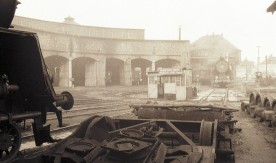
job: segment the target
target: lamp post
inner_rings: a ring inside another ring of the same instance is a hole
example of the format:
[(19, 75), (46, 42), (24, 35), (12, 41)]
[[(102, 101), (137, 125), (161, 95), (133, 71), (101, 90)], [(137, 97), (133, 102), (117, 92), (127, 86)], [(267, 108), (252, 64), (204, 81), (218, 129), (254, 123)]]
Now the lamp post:
[(268, 84), (268, 78), (267, 65), (267, 54), (266, 56), (266, 84)]

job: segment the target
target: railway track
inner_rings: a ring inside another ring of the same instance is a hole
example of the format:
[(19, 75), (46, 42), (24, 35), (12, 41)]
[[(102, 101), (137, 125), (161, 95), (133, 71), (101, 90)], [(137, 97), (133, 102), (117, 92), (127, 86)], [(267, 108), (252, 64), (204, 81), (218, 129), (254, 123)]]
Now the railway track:
[[(114, 112), (124, 110), (131, 109), (127, 106), (129, 108), (124, 107), (120, 108), (115, 108), (119, 106), (124, 106), (127, 104), (121, 104), (119, 105), (113, 105), (97, 107), (94, 107), (82, 109), (67, 112), (63, 112), (66, 114), (63, 114), (63, 119), (65, 119), (77, 117), (93, 115), (102, 113), (111, 112), (109, 111)], [(49, 121), (54, 120), (56, 120), (56, 117), (52, 116), (46, 119)]]
[(214, 102), (221, 102), (219, 103), (223, 102), (223, 105), (226, 105), (228, 100), (228, 89), (214, 89), (209, 92), (211, 93), (209, 93), (198, 100), (197, 104), (200, 104)]
[[(76, 102), (73, 109), (66, 111), (62, 111), (63, 117), (63, 124), (69, 124), (64, 127), (56, 127), (58, 123), (58, 121), (55, 113), (48, 113), (47, 116), (47, 124), (52, 124), (51, 127), (53, 132), (59, 132), (67, 128), (66, 126), (70, 127), (71, 126), (76, 126), (72, 123), (78, 124), (86, 118), (94, 115), (113, 116), (117, 116), (128, 113), (131, 113), (132, 109), (129, 108), (129, 103), (125, 101), (117, 102), (114, 100), (91, 99), (84, 98), (79, 98), (81, 99), (76, 99)], [(24, 140), (25, 139), (24, 137), (28, 138), (33, 136), (34, 135), (30, 134), (30, 130), (25, 130), (27, 131), (22, 131), (22, 135)], [(27, 125), (32, 122), (26, 122)], [(31, 129), (30, 126), (29, 129)]]
[[(91, 113), (93, 112), (82, 114), (71, 115), (62, 118), (69, 118), (73, 121), (72, 119), (78, 117), (78, 118), (81, 117), (85, 116), (89, 117), (95, 115), (105, 116), (114, 117), (129, 113), (133, 112), (131, 111), (133, 110), (128, 107), (123, 107), (125, 108), (115, 109), (108, 109), (108, 108), (104, 110), (98, 111)], [(80, 123), (77, 122), (77, 123), (72, 124), (61, 127), (55, 128), (51, 130), (52, 135), (53, 134), (66, 132), (71, 131), (72, 131), (77, 127), (78, 127)], [(33, 138), (33, 134), (23, 134), (22, 137), (22, 142), (25, 142)], [(48, 123), (52, 123), (49, 120), (48, 118)]]

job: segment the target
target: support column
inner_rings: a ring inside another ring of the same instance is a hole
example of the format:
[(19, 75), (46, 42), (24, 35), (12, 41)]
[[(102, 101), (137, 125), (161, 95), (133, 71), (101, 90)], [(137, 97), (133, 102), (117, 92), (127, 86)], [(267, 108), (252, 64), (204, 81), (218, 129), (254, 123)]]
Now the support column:
[(151, 71), (155, 71), (156, 68), (154, 67), (156, 66), (155, 63), (157, 62), (154, 61), (152, 62)]
[(95, 64), (96, 74), (96, 86), (105, 86), (105, 82), (106, 68), (106, 57), (101, 57), (101, 58), (97, 60)]
[(145, 67), (141, 67), (142, 83), (141, 84), (143, 85), (148, 84), (148, 77), (146, 73), (146, 68)]
[(61, 87), (68, 87), (69, 77), (69, 72), (68, 74), (69, 70), (68, 72), (69, 68), (69, 61), (66, 62), (62, 65), (60, 67), (59, 80), (59, 84), (57, 84)]
[(96, 72), (97, 74), (96, 67), (97, 61), (93, 62), (90, 62), (85, 65), (85, 86), (96, 86), (96, 78), (97, 80)]
[(126, 59), (125, 63), (124, 61), (123, 75), (124, 79), (123, 77), (123, 81), (122, 83), (126, 86), (131, 86), (132, 84), (132, 79), (131, 64), (131, 59)]
[(73, 81), (72, 74), (72, 60), (73, 59), (69, 58), (68, 65), (68, 75), (69, 73), (68, 78), (68, 87), (72, 87), (73, 86), (72, 81)]

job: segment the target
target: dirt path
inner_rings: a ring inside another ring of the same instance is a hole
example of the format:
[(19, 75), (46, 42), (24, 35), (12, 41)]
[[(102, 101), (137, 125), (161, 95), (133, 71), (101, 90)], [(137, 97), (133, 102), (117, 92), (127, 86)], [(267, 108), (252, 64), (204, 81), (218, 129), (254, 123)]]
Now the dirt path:
[(234, 114), (234, 118), (238, 120), (236, 127), (240, 128), (243, 130), (235, 135), (234, 135), (232, 140), (233, 140), (235, 152), (236, 160), (237, 163), (275, 163), (276, 161), (276, 141), (274, 140), (275, 136), (275, 133), (273, 128), (271, 128), (267, 127), (267, 124), (258, 122), (257, 120), (252, 118), (247, 114), (244, 112), (240, 111), (235, 113)]

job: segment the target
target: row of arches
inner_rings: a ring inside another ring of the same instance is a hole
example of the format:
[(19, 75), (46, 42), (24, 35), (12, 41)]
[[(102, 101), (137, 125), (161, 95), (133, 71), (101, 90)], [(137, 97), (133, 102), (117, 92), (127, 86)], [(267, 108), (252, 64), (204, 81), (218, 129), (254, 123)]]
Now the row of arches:
[[(139, 83), (140, 84), (147, 84), (147, 77), (146, 72), (160, 67), (165, 68), (180, 67), (180, 61), (172, 59), (162, 59), (155, 62), (146, 59), (140, 58), (128, 60), (125, 61), (117, 58), (113, 58), (95, 59), (87, 57), (81, 57), (70, 60), (67, 58), (58, 55), (54, 55), (45, 58), (45, 62), (47, 66), (52, 73), (54, 77), (54, 81), (53, 85), (56, 86), (92, 86), (117, 85), (131, 85)], [(139, 74), (141, 79), (138, 83), (133, 82), (134, 78), (132, 74), (138, 70), (140, 70)]]

